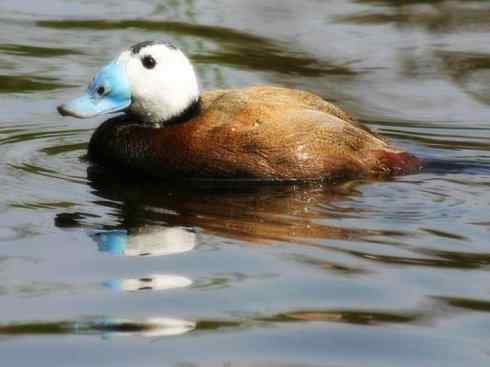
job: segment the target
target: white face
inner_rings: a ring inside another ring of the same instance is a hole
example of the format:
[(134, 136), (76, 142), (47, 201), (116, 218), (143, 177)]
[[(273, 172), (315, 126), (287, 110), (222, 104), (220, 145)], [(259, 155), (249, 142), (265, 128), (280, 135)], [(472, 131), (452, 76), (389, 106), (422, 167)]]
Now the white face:
[(141, 47), (135, 46), (121, 53), (115, 62), (125, 68), (131, 86), (132, 100), (129, 110), (144, 121), (151, 123), (161, 123), (179, 115), (188, 107), (199, 98), (199, 88), (196, 75), (189, 59), (179, 50), (170, 45), (162, 43), (144, 43)]

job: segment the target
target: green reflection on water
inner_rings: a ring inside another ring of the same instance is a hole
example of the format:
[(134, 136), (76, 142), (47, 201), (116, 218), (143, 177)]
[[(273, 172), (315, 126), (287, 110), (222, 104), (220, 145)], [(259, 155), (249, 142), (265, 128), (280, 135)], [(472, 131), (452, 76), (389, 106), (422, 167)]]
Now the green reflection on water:
[(48, 20), (38, 21), (36, 24), (41, 27), (57, 29), (81, 29), (104, 30), (117, 30), (122, 29), (135, 28), (147, 31), (159, 31), (173, 33), (190, 35), (203, 38), (232, 42), (241, 42), (258, 44), (264, 41), (264, 38), (229, 28), (224, 27), (193, 24), (182, 22), (162, 21), (140, 20), (134, 20)]
[(82, 150), (85, 151), (88, 145), (88, 143), (76, 143), (72, 144), (69, 144), (53, 146), (47, 147), (40, 150), (40, 151), (49, 155), (56, 155), (71, 152), (78, 150)]
[[(17, 322), (0, 325), (0, 335), (9, 336), (32, 335), (61, 335), (65, 334), (98, 335), (122, 334), (148, 336), (159, 336), (157, 331), (172, 327), (179, 327), (182, 329), (170, 335), (176, 335), (194, 330), (201, 331), (215, 331), (224, 328), (237, 327), (241, 326), (241, 322), (217, 320), (202, 320), (194, 323), (183, 320), (181, 321), (182, 325), (173, 325), (174, 322), (167, 324), (157, 319), (153, 320), (151, 319), (139, 321), (107, 319), (102, 318), (77, 321), (69, 321), (65, 320), (61, 321), (45, 322), (41, 321), (25, 322)], [(192, 328), (188, 327), (192, 324)]]
[(65, 334), (69, 333), (72, 329), (72, 323), (64, 321), (60, 322), (43, 322), (21, 323), (17, 323), (6, 325), (0, 326), (0, 334), (5, 335), (21, 335), (50, 334)]
[(10, 207), (14, 208), (31, 209), (68, 209), (73, 207), (77, 204), (69, 202), (61, 201), (59, 202), (48, 202), (26, 203), (15, 203), (10, 205)]
[(82, 54), (81, 52), (76, 50), (70, 49), (61, 48), (39, 47), (27, 45), (9, 44), (0, 44), (0, 53), (19, 56), (38, 57), (54, 57), (70, 55), (78, 55)]
[[(375, 11), (368, 11), (360, 12), (350, 15), (336, 17), (336, 22), (354, 24), (362, 26), (393, 24), (400, 28), (405, 27), (419, 28), (434, 33), (446, 33), (458, 31), (481, 32), (490, 30), (490, 12), (486, 11), (482, 11), (481, 7), (475, 7), (471, 5), (472, 1), (449, 2), (438, 0), (434, 1), (424, 0), (387, 1), (365, 0), (359, 0), (356, 2), (365, 3), (376, 3), (391, 8), (391, 10), (380, 8)], [(416, 6), (421, 4), (432, 7), (430, 8)]]
[(469, 298), (457, 297), (432, 297), (436, 300), (444, 303), (452, 307), (464, 309), (469, 311), (480, 312), (490, 312), (490, 301), (486, 300), (473, 299)]
[(302, 311), (297, 311), (278, 314), (271, 317), (262, 318), (261, 320), (269, 322), (297, 322), (312, 321), (335, 322), (339, 322), (353, 324), (372, 325), (388, 323), (412, 323), (420, 320), (426, 316), (421, 313), (407, 312), (387, 312), (377, 311), (345, 310), (306, 310)]
[(42, 131), (26, 132), (25, 133), (26, 129), (10, 129), (6, 130), (0, 130), (0, 133), (10, 134), (20, 132), (14, 135), (8, 136), (3, 139), (0, 139), (0, 145), (7, 144), (12, 144), (35, 140), (41, 139), (61, 137), (67, 137), (76, 136), (80, 134), (92, 130), (90, 129), (74, 129), (58, 130)]
[[(267, 324), (298, 322), (329, 322), (366, 325), (371, 326), (390, 324), (420, 323), (433, 317), (430, 312), (393, 311), (349, 310), (321, 309), (317, 310), (308, 310), (294, 311), (276, 314), (269, 316), (260, 316), (242, 319), (238, 321), (230, 320), (199, 320), (195, 322), (183, 321), (193, 325), (192, 329), (186, 329), (181, 332), (196, 331), (200, 332), (219, 331), (226, 329), (240, 329)], [(132, 335), (153, 336), (158, 334), (158, 329), (168, 327), (168, 325), (150, 319), (141, 321), (108, 319), (101, 318), (77, 321), (31, 322), (22, 322), (0, 325), (0, 335), (8, 336), (29, 335), (72, 334), (105, 335), (112, 333)], [(168, 335), (177, 335), (182, 333), (176, 333)]]
[(59, 82), (54, 78), (31, 76), (23, 75), (25, 76), (0, 75), (0, 93), (26, 93), (40, 91), (47, 91), (65, 88), (74, 87), (73, 85), (63, 84)]
[(229, 65), (249, 70), (262, 71), (272, 71), (287, 74), (297, 74), (310, 77), (330, 74), (335, 75), (352, 76), (357, 74), (349, 67), (349, 63), (340, 64), (319, 60), (300, 51), (292, 49), (291, 45), (226, 27), (211, 26), (181, 22), (138, 20), (121, 20), (117, 21), (99, 20), (48, 20), (37, 22), (37, 26), (58, 29), (75, 29), (114, 30), (135, 28), (147, 31), (156, 31), (196, 37), (216, 42), (223, 50), (209, 50), (191, 56), (196, 63)]

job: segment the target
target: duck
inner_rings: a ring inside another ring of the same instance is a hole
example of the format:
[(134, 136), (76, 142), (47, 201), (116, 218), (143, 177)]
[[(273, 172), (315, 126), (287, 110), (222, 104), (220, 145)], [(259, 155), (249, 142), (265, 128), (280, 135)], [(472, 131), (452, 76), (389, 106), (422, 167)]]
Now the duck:
[(356, 179), (385, 178), (419, 171), (423, 162), (414, 155), (394, 145), (386, 139), (373, 132), (335, 104), (307, 91), (265, 85), (223, 90), (201, 91), (197, 75), (189, 58), (177, 46), (165, 41), (145, 41), (134, 45), (123, 51), (112, 61), (100, 69), (90, 83), (84, 95), (59, 106), (58, 111), (61, 115), (79, 118), (91, 118), (101, 115), (118, 113), (104, 122), (95, 130), (88, 144), (88, 159), (96, 164), (122, 173), (159, 179), (203, 180), (290, 181), (318, 181), (333, 182)]

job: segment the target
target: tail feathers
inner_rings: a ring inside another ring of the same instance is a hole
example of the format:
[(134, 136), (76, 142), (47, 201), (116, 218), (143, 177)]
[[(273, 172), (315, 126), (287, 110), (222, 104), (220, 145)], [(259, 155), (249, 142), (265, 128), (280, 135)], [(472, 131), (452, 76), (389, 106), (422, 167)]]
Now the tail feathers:
[(375, 169), (375, 173), (385, 176), (390, 176), (401, 175), (419, 172), (423, 168), (424, 164), (423, 160), (407, 152), (401, 151), (396, 151), (382, 150), (375, 153), (377, 163)]

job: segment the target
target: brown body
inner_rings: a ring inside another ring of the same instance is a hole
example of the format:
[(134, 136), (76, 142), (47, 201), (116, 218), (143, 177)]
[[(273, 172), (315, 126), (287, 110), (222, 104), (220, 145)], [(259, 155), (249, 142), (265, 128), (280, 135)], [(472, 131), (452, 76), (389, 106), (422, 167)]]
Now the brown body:
[(199, 179), (314, 180), (336, 180), (371, 177), (384, 177), (416, 171), (420, 166), (420, 161), (412, 155), (398, 149), (358, 124), (347, 114), (337, 107), (310, 93), (295, 90), (272, 87), (255, 87), (246, 89), (206, 92), (201, 95), (201, 111), (196, 117), (173, 126), (158, 128), (143, 125), (127, 116), (116, 117), (105, 122), (94, 133), (89, 146), (89, 158), (98, 163), (111, 167), (163, 178), (173, 177)]

